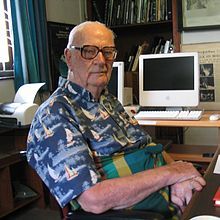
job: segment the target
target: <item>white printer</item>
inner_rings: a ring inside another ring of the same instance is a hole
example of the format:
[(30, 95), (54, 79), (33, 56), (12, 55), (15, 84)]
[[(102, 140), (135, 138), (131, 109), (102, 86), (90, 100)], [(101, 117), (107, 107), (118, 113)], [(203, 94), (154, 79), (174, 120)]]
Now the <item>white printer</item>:
[(31, 83), (29, 84), (25, 84), (19, 88), (15, 95), (14, 101), (11, 103), (0, 103), (0, 127), (5, 126), (9, 127), (12, 126), (21, 126), (30, 125), (33, 119), (34, 115), (37, 110), (39, 106), (38, 104), (34, 103), (35, 97), (40, 88), (46, 83)]

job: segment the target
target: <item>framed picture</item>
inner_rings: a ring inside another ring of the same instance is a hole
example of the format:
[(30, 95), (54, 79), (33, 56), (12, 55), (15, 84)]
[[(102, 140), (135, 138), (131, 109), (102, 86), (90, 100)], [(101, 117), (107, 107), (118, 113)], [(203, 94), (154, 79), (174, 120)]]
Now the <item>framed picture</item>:
[(58, 84), (59, 76), (67, 77), (67, 67), (64, 56), (64, 50), (67, 45), (68, 41), (68, 37), (70, 32), (75, 25), (71, 24), (60, 23), (54, 22), (49, 22), (47, 23), (48, 31), (48, 39), (50, 62), (51, 75), (52, 83), (52, 89), (53, 91), (57, 88)]
[(199, 56), (199, 61), (200, 81), (200, 102), (199, 106), (201, 109), (210, 110), (219, 110), (220, 108), (220, 42), (213, 42), (212, 43), (208, 43), (186, 44), (182, 44), (181, 47), (181, 52), (198, 52)]
[(218, 0), (182, 0), (181, 3), (178, 8), (180, 17), (179, 21), (179, 29), (187, 31), (188, 30), (196, 30), (209, 29), (220, 28), (220, 9), (219, 11), (220, 5), (220, 1)]

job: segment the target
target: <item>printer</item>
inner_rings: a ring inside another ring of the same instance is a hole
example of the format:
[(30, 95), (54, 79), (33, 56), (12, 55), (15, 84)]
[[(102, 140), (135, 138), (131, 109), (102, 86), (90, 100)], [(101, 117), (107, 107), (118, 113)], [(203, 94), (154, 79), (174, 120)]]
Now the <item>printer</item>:
[(25, 84), (19, 88), (15, 95), (15, 97), (12, 103), (0, 103), (0, 127), (18, 127), (30, 125), (37, 110), (39, 106), (38, 104), (34, 103), (35, 98), (37, 93), (39, 90), (45, 83), (32, 83), (28, 84)]

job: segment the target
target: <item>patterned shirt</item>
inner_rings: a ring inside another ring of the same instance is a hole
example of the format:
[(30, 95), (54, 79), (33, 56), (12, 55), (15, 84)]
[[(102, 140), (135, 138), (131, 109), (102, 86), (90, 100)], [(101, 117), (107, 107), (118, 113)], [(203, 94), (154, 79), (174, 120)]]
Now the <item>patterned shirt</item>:
[(135, 119), (128, 116), (120, 102), (112, 95), (108, 92), (107, 88), (103, 90), (99, 101), (95, 101), (90, 92), (76, 84), (69, 81), (61, 77), (59, 81), (59, 87), (39, 108), (34, 118), (29, 132), (27, 144), (27, 159), (31, 166), (33, 167), (62, 207), (78, 196), (83, 192), (101, 180), (101, 175), (95, 162), (99, 158), (117, 155), (125, 152), (129, 152), (147, 145), (151, 142), (151, 137), (142, 130)]

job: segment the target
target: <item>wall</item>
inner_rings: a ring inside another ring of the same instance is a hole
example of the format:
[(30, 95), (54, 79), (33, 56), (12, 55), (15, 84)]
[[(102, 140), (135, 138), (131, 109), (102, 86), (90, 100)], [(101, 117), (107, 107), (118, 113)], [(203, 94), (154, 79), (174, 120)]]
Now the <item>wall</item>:
[(14, 80), (12, 79), (8, 80), (0, 80), (0, 103), (11, 102), (13, 101), (15, 95), (14, 86)]
[[(215, 145), (218, 141), (218, 130), (214, 128), (204, 128), (206, 129), (200, 128), (190, 128), (185, 131), (184, 140), (185, 144), (211, 145)], [(181, 36), (182, 38), (181, 40), (182, 44), (199, 43), (216, 42), (220, 42), (220, 30), (216, 29), (218, 30), (203, 31), (183, 32)]]
[(219, 42), (220, 40), (220, 30), (218, 29), (214, 30), (206, 31), (183, 32), (182, 31), (181, 40), (182, 44), (198, 43), (213, 42)]
[[(50, 21), (64, 23), (77, 24), (84, 20), (86, 15), (85, 16), (84, 7), (86, 0), (45, 0), (47, 13), (47, 20)], [(10, 79), (11, 80), (0, 80), (0, 103), (7, 102), (11, 102), (13, 99), (15, 94), (14, 87), (14, 81)]]

